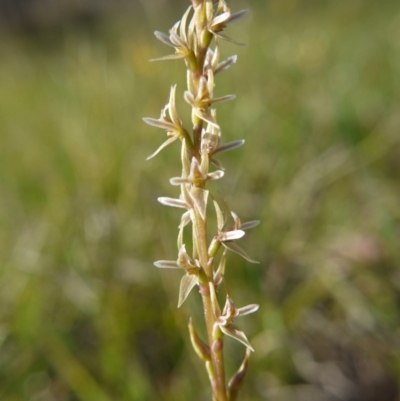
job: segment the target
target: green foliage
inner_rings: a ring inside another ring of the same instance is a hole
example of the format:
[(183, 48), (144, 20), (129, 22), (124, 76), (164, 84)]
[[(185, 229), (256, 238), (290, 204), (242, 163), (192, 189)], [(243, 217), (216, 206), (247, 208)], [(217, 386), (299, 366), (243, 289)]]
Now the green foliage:
[[(253, 266), (229, 253), (226, 274), (238, 305), (258, 301), (261, 310), (246, 321), (246, 333), (256, 352), (251, 357), (243, 395), (250, 400), (395, 400), (399, 393), (400, 369), (399, 335), (400, 253), (399, 177), (400, 127), (398, 95), (400, 89), (399, 14), (397, 2), (317, 2), (287, 0), (247, 5), (252, 9), (250, 17), (230, 29), (229, 36), (247, 37), (248, 47), (227, 49), (227, 55), (237, 52), (240, 60), (219, 82), (215, 94), (241, 93), (236, 101), (219, 106), (218, 117), (225, 124), (226, 141), (244, 137), (247, 144), (236, 152), (236, 158), (220, 154), (227, 173), (218, 183), (232, 208), (243, 216), (243, 221), (261, 218), (262, 223), (250, 239), (243, 239), (246, 250), (262, 264)], [(172, 146), (150, 162), (144, 160), (160, 144), (160, 138), (140, 118), (160, 109), (159, 99), (168, 99), (168, 83), (181, 79), (174, 62), (167, 68), (146, 61), (164, 51), (149, 34), (149, 26), (118, 20), (99, 26), (95, 32), (68, 30), (52, 37), (3, 37), (0, 70), (0, 261), (0, 400), (76, 401), (205, 399), (198, 389), (207, 387), (207, 379), (190, 346), (184, 309), (191, 310), (197, 322), (203, 317), (195, 299), (188, 298), (190, 307), (175, 311), (179, 275), (154, 269), (152, 263), (174, 249), (178, 229), (165, 238), (179, 218), (179, 211), (168, 213), (155, 200), (161, 194), (176, 196), (169, 184)], [(237, 360), (228, 365), (228, 374), (241, 362), (240, 345), (227, 341), (226, 347), (239, 355)], [(184, 7), (172, 17), (165, 18), (165, 25), (181, 16)], [(148, 25), (160, 17), (149, 15)]]

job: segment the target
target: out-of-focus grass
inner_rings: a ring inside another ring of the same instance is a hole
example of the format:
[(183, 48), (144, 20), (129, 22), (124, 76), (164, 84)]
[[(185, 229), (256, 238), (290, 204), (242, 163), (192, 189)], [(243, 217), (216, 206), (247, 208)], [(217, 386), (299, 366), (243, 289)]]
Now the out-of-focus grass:
[[(175, 242), (179, 213), (165, 210), (155, 202), (158, 196), (175, 194), (167, 179), (179, 173), (178, 150), (171, 147), (150, 162), (143, 161), (164, 139), (162, 133), (142, 124), (141, 116), (156, 116), (167, 100), (169, 85), (178, 82), (182, 91), (185, 71), (180, 64), (150, 64), (146, 59), (168, 53), (150, 34), (157, 19), (167, 28), (184, 11), (176, 9), (161, 21), (159, 16), (145, 24), (121, 20), (89, 30), (69, 30), (31, 38), (3, 37), (0, 67), (0, 261), (0, 398), (8, 401), (188, 400), (208, 399), (208, 384), (202, 367), (187, 342), (186, 322), (191, 314), (200, 328), (203, 321), (195, 293), (181, 309), (176, 311), (178, 276), (152, 268), (152, 260), (176, 257)], [(244, 219), (260, 218), (263, 224), (243, 241), (247, 251), (262, 262), (254, 267), (230, 254), (227, 278), (237, 303), (258, 302), (261, 306), (259, 313), (238, 323), (245, 328), (256, 350), (252, 358), (243, 400), (336, 400), (391, 401), (399, 398), (400, 362), (400, 277), (399, 214), (400, 128), (400, 14), (397, 2), (306, 2), (286, 0), (251, 5), (252, 11), (246, 22), (230, 27), (230, 34), (249, 43), (247, 48), (225, 47), (225, 54), (239, 53), (239, 62), (217, 81), (217, 94), (237, 93), (237, 101), (219, 106), (218, 111), (225, 139), (246, 138), (246, 147), (223, 157), (226, 173), (219, 189), (233, 209)], [(239, 363), (243, 348), (227, 341), (229, 372)]]

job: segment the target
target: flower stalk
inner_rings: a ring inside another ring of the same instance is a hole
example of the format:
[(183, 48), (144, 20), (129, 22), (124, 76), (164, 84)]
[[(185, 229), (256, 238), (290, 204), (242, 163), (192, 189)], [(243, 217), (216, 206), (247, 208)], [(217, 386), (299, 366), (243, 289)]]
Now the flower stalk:
[[(182, 175), (170, 179), (171, 184), (180, 188), (179, 198), (160, 197), (158, 201), (164, 205), (184, 209), (180, 222), (177, 243), (179, 257), (175, 260), (161, 260), (154, 263), (157, 268), (175, 268), (185, 270), (179, 288), (178, 307), (182, 305), (194, 287), (198, 287), (202, 298), (207, 334), (207, 344), (198, 336), (191, 319), (189, 323), (189, 333), (194, 350), (205, 363), (211, 386), (213, 401), (235, 401), (246, 374), (250, 353), (253, 349), (244, 333), (233, 323), (236, 318), (256, 311), (259, 305), (253, 304), (236, 309), (225, 280), (225, 275), (228, 251), (238, 254), (250, 262), (258, 264), (235, 241), (244, 236), (245, 230), (255, 227), (259, 222), (253, 221), (242, 224), (238, 216), (230, 210), (224, 201), (218, 201), (212, 197), (217, 220), (213, 238), (209, 241), (207, 236), (208, 206), (211, 196), (207, 187), (208, 181), (221, 179), (225, 173), (220, 161), (214, 157), (220, 153), (236, 149), (244, 144), (244, 139), (223, 143), (221, 127), (217, 120), (216, 103), (233, 100), (235, 96), (230, 94), (214, 98), (215, 76), (233, 65), (237, 59), (236, 55), (220, 61), (220, 41), (225, 40), (237, 43), (222, 32), (228, 24), (244, 16), (246, 9), (232, 14), (225, 0), (191, 0), (191, 4), (180, 20), (171, 29), (168, 34), (156, 31), (156, 38), (175, 50), (173, 54), (152, 60), (157, 61), (183, 59), (187, 69), (187, 87), (183, 95), (184, 100), (190, 105), (192, 126), (188, 128), (184, 127), (176, 106), (177, 85), (171, 87), (169, 99), (158, 119), (147, 117), (143, 119), (147, 124), (165, 130), (168, 139), (147, 159), (152, 158), (168, 145), (179, 140), (181, 144)], [(246, 346), (246, 352), (241, 366), (227, 385), (223, 349), (225, 336), (230, 336)], [(183, 233), (190, 224), (192, 228), (192, 256), (187, 253)], [(226, 304), (221, 312), (217, 294), (222, 287), (226, 290)], [(233, 221), (233, 226), (228, 225), (229, 216)]]

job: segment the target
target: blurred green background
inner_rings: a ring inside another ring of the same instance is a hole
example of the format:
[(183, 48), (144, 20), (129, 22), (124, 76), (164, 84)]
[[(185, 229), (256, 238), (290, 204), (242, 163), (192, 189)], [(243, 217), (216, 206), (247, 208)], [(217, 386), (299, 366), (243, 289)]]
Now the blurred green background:
[[(169, 186), (168, 178), (179, 175), (179, 145), (170, 147), (148, 163), (144, 160), (165, 139), (163, 133), (142, 123), (142, 116), (157, 117), (168, 98), (170, 84), (177, 83), (181, 98), (186, 72), (181, 62), (148, 63), (147, 59), (167, 54), (171, 50), (155, 40), (154, 29), (167, 31), (180, 17), (189, 1), (56, 2), (2, 0), (0, 6), (0, 399), (6, 401), (64, 401), (209, 400), (208, 378), (188, 342), (187, 323), (191, 315), (199, 332), (204, 332), (199, 296), (194, 291), (181, 309), (176, 309), (180, 272), (156, 270), (153, 260), (175, 258), (179, 211), (165, 208), (156, 202), (157, 196), (177, 196), (176, 188)], [(321, 1), (303, 0), (230, 1), (232, 9), (251, 8), (249, 16), (228, 29), (227, 34), (248, 44), (245, 48), (223, 43), (223, 55), (238, 54), (238, 64), (217, 78), (216, 96), (236, 92), (237, 100), (217, 107), (225, 141), (246, 138), (245, 147), (220, 157), (227, 172), (216, 188), (243, 220), (260, 219), (262, 223), (240, 243), (261, 265), (252, 265), (230, 253), (226, 276), (236, 304), (260, 303), (260, 311), (239, 321), (255, 349), (241, 400), (282, 401), (400, 401), (400, 353), (400, 9), (398, 1)], [(226, 345), (228, 373), (234, 372), (244, 354), (243, 346), (228, 340)], [(183, 101), (178, 104), (182, 115), (190, 111)]]

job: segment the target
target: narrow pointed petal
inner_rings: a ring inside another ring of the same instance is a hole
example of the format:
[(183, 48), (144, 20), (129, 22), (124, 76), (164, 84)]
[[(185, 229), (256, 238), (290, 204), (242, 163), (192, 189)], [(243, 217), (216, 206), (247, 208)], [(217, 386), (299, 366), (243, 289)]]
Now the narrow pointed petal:
[(159, 31), (155, 31), (154, 34), (158, 40), (159, 40), (165, 44), (172, 47), (176, 47), (174, 45), (169, 38), (169, 36), (163, 32)]
[(185, 42), (177, 33), (172, 30), (170, 30), (170, 36), (169, 38), (175, 47), (178, 47), (187, 48), (187, 44)]
[(237, 55), (232, 55), (234, 56), (231, 56), (219, 63), (214, 70), (214, 75), (215, 75), (220, 72), (227, 69), (231, 66), (236, 63), (237, 59)]
[(230, 95), (225, 95), (221, 97), (210, 99), (210, 103), (215, 103), (228, 101), (236, 99), (236, 95), (232, 94), (228, 94)]
[(207, 176), (209, 180), (214, 180), (222, 178), (224, 175), (224, 171), (220, 170), (218, 170), (208, 174)]
[(252, 263), (261, 263), (251, 258), (240, 246), (233, 242), (222, 242), (222, 245), (229, 250), (238, 254), (244, 258), (245, 259)]
[(246, 336), (243, 331), (239, 330), (236, 325), (230, 324), (232, 325), (224, 326), (220, 326), (221, 331), (228, 336), (229, 336), (237, 340), (243, 344), (247, 347), (252, 351), (254, 352), (254, 350), (250, 344)]
[(166, 141), (152, 154), (145, 159), (148, 160), (149, 160), (157, 155), (160, 151), (173, 142), (179, 137), (176, 136), (172, 136), (174, 137), (171, 137)]
[(193, 288), (197, 283), (198, 279), (196, 275), (187, 275), (187, 274), (182, 277), (180, 284), (179, 295), (178, 308), (182, 305)]
[(154, 262), (154, 266), (155, 266), (158, 268), (167, 268), (180, 269), (181, 267), (177, 265), (177, 263), (176, 261), (164, 260), (161, 260)]
[(235, 228), (237, 231), (240, 227), (241, 229), (241, 222), (239, 218), (235, 212), (231, 211), (231, 214), (234, 220), (235, 224)]
[(242, 18), (247, 14), (249, 10), (248, 9), (244, 9), (230, 15), (230, 16), (226, 24), (229, 24), (238, 20)]
[(190, 12), (192, 8), (192, 6), (189, 6), (187, 10), (184, 14), (181, 20), (180, 25), (180, 36), (185, 40), (183, 41), (188, 42), (188, 37), (187, 39), (186, 31), (187, 19)]
[(231, 14), (230, 12), (224, 12), (214, 18), (211, 22), (211, 27), (221, 24), (223, 24), (230, 20)]
[(245, 46), (247, 44), (240, 42), (238, 42), (224, 34), (220, 32), (216, 33), (214, 31), (214, 35), (220, 38), (221, 39), (225, 40), (234, 44), (241, 46)]
[(158, 200), (161, 204), (168, 206), (182, 208), (187, 208), (186, 202), (180, 199), (165, 197), (159, 197)]
[(260, 221), (258, 220), (253, 220), (255, 221), (251, 221), (241, 224), (241, 227), (239, 227), (243, 230), (247, 230), (255, 227), (259, 225), (260, 223)]
[(209, 346), (204, 343), (197, 334), (196, 332), (191, 318), (190, 317), (189, 324), (189, 330), (191, 342), (194, 349), (198, 356), (204, 361), (210, 361), (211, 359), (211, 355)]
[(225, 152), (231, 150), (238, 148), (244, 144), (245, 142), (245, 140), (235, 140), (221, 145), (215, 150), (213, 154)]
[(190, 184), (191, 182), (189, 178), (185, 177), (174, 177), (169, 180), (171, 184), (172, 185), (177, 186), (183, 184)]
[(245, 234), (245, 232), (241, 230), (235, 230), (231, 231), (221, 232), (219, 235), (219, 240), (222, 241), (230, 241), (242, 238)]
[(237, 372), (233, 375), (228, 384), (228, 387), (229, 401), (236, 401), (238, 396), (238, 394), (243, 385), (244, 381), (248, 368), (248, 363), (250, 355), (250, 349), (246, 347), (246, 351), (245, 356), (242, 363)]
[(221, 170), (225, 170), (224, 169), (221, 162), (218, 160), (214, 158), (210, 158), (210, 162), (217, 168)]
[(259, 309), (259, 305), (257, 304), (252, 304), (239, 308), (236, 309), (236, 316), (244, 316), (255, 312)]
[(175, 53), (177, 54), (173, 54), (157, 58), (150, 59), (149, 61), (152, 62), (164, 61), (171, 60), (175, 60), (182, 59), (186, 57), (185, 55), (180, 53)]
[(173, 123), (166, 121), (161, 121), (163, 120), (148, 117), (144, 117), (143, 120), (146, 124), (159, 128), (164, 129), (171, 132), (175, 130), (175, 126)]

